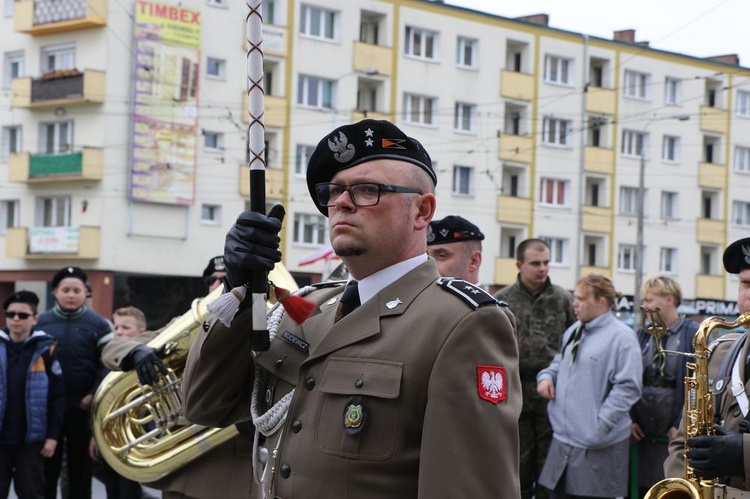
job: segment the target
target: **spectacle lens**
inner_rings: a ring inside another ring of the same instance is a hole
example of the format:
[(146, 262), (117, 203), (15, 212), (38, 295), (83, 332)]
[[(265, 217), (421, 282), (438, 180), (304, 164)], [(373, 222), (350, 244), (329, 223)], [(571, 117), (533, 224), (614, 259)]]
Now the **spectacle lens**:
[(10, 311), (6, 311), (5, 313), (5, 317), (13, 319), (17, 317), (21, 320), (25, 320), (29, 318), (32, 314), (27, 313)]

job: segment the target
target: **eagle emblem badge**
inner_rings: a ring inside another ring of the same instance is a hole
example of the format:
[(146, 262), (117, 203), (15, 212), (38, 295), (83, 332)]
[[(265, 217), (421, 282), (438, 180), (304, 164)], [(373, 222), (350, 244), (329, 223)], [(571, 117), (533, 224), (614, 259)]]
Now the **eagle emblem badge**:
[(339, 136), (328, 140), (328, 147), (333, 152), (334, 159), (340, 163), (346, 163), (354, 157), (356, 151), (353, 145), (348, 143), (348, 139), (343, 132), (339, 131)]
[(505, 368), (501, 366), (495, 366), (477, 365), (477, 385), (480, 398), (496, 404), (506, 399), (506, 375)]

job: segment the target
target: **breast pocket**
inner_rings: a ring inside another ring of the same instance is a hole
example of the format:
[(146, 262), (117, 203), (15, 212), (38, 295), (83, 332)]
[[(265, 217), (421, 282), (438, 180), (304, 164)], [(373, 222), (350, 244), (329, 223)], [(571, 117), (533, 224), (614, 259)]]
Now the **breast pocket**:
[(320, 451), (327, 454), (356, 459), (385, 460), (393, 454), (399, 426), (399, 398), (403, 368), (403, 363), (372, 359), (333, 357), (327, 363), (320, 385), (320, 390), (324, 395), (317, 423), (316, 441)]

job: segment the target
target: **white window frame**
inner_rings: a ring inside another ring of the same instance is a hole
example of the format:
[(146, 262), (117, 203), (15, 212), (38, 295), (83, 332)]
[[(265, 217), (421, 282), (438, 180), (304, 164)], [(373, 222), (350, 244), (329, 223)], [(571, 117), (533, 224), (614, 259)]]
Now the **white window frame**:
[(475, 195), (475, 169), (472, 167), (461, 165), (453, 165), (452, 188), (452, 194), (456, 196), (471, 197)]
[(204, 130), (203, 133), (204, 140), (203, 141), (203, 149), (210, 152), (223, 151), (225, 147), (225, 134), (221, 132), (217, 132)]
[(41, 196), (36, 198), (35, 226), (40, 227), (70, 227), (71, 219), (71, 196)]
[(9, 89), (11, 86), (12, 79), (25, 76), (25, 57), (23, 51), (15, 51), (13, 52), (8, 52), (4, 54), (3, 67), (3, 80), (2, 84), (4, 89)]
[(623, 95), (628, 98), (642, 100), (648, 100), (650, 95), (649, 88), (651, 75), (650, 74), (629, 70), (625, 70), (624, 75)]
[(276, 0), (262, 0), (262, 5), (263, 23), (272, 25), (276, 24), (275, 20), (276, 16)]
[(621, 155), (634, 158), (640, 158), (645, 146), (646, 135), (643, 132), (631, 130), (622, 130)]
[(662, 191), (661, 196), (661, 218), (669, 220), (673, 220), (679, 218), (679, 193), (671, 191)]
[[(621, 186), (620, 189), (619, 210), (621, 215), (634, 216), (638, 214), (638, 188), (626, 186)], [(644, 205), (645, 203), (645, 194), (644, 196)]]
[(733, 201), (732, 210), (732, 224), (737, 226), (744, 227), (750, 227), (750, 202), (738, 201)]
[[(40, 123), (39, 137), (40, 141), (39, 152), (42, 154), (67, 154), (73, 152), (74, 136), (74, 123), (71, 119), (66, 121), (50, 122)], [(50, 142), (50, 131), (52, 135)]]
[(205, 203), (201, 205), (201, 225), (208, 225), (217, 226), (221, 225), (221, 205), (211, 204)]
[[(334, 103), (335, 81), (310, 75), (299, 74), (298, 95), (297, 104), (303, 107), (315, 109), (333, 109)], [(315, 95), (311, 98), (310, 94), (312, 91)]]
[(550, 266), (565, 266), (568, 262), (568, 248), (569, 244), (567, 239), (541, 236), (540, 239), (544, 240), (548, 244), (550, 251)]
[(681, 93), (681, 80), (676, 78), (670, 77), (665, 77), (665, 93), (664, 97), (666, 105), (680, 105), (682, 96)]
[(43, 74), (49, 73), (58, 70), (72, 69), (76, 68), (76, 45), (71, 43), (58, 45), (41, 47), (41, 62), (40, 66)]
[(303, 36), (320, 40), (325, 40), (334, 41), (338, 39), (338, 12), (317, 6), (302, 4), (300, 13), (300, 34)]
[(573, 59), (558, 56), (546, 55), (545, 58), (545, 62), (544, 81), (548, 83), (567, 86), (571, 86), (573, 66)]
[(467, 133), (471, 134), (475, 133), (476, 109), (476, 105), (460, 102), (456, 102), (454, 108), (454, 131), (462, 133)]
[(620, 244), (618, 248), (617, 271), (635, 271), (636, 247), (635, 245), (627, 244)]
[(478, 45), (479, 41), (476, 39), (460, 36), (457, 37), (456, 60), (456, 65), (461, 68), (466, 68), (473, 69), (477, 68), (478, 50)]
[(422, 95), (404, 93), (404, 121), (409, 124), (424, 125), (430, 126), (434, 125), (434, 116), (436, 100), (435, 98)]
[(548, 117), (544, 117), (543, 121), (542, 142), (547, 145), (562, 146), (568, 146), (568, 141), (567, 140), (572, 128), (572, 121)]
[(325, 218), (319, 214), (295, 213), (294, 217), (293, 236), (293, 242), (298, 245), (320, 247), (327, 243), (328, 239), (328, 225)]
[(22, 152), (22, 125), (10, 125), (2, 127), (2, 132), (0, 138), (0, 159), (7, 160), (11, 154)]
[(407, 57), (433, 61), (437, 60), (438, 49), (437, 45), (438, 37), (436, 32), (410, 26), (405, 26), (404, 52)]
[(0, 234), (6, 234), (8, 228), (19, 227), (20, 215), (19, 217), (20, 207), (20, 200), (0, 200)]
[(295, 161), (295, 168), (294, 172), (295, 176), (302, 178), (306, 177), (306, 172), (310, 157), (317, 146), (302, 144), (298, 144), (296, 148)]
[(226, 74), (227, 62), (225, 59), (221, 59), (212, 57), (206, 57), (206, 79), (222, 80), (226, 80)]
[(569, 196), (569, 181), (564, 179), (545, 177), (540, 178), (540, 192), (539, 205), (547, 207), (563, 208), (568, 206)]
[(665, 135), (663, 136), (662, 157), (662, 161), (669, 163), (678, 163), (680, 159), (680, 138), (675, 136)]
[(677, 272), (678, 266), (677, 258), (678, 254), (678, 248), (662, 247), (660, 250), (660, 255), (659, 272), (664, 273), (670, 274), (674, 274)]
[(737, 116), (746, 118), (750, 118), (750, 91), (738, 90), (737, 93), (737, 100), (735, 108)]
[(737, 173), (750, 174), (750, 147), (742, 146), (737, 145), (735, 149), (733, 165), (733, 170)]

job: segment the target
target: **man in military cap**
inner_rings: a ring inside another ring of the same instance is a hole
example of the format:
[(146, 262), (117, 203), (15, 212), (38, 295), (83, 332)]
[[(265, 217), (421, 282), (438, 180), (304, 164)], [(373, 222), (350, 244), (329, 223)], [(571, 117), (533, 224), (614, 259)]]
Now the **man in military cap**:
[(203, 272), (203, 279), (208, 289), (209, 293), (211, 292), (222, 284), (222, 280), (226, 272), (223, 255), (219, 255), (210, 259), (206, 267)]
[(478, 273), (482, 260), (482, 241), (485, 237), (477, 226), (460, 216), (448, 216), (440, 220), (434, 220), (430, 222), (427, 233), (428, 254), (436, 261), (439, 273), (446, 277), (454, 277), (474, 284), (479, 285)]
[[(251, 353), (251, 313), (241, 308), (228, 327), (216, 319), (206, 325), (189, 354), (183, 389), (187, 418), (198, 423), (221, 426), (252, 416), (270, 451), (262, 481), (265, 497), (518, 497), (518, 448), (517, 421), (521, 404), (514, 333), (503, 307), (492, 296), (468, 283), (440, 277), (435, 262), (427, 257), (426, 232), (436, 208), (435, 186), (437, 179), (429, 156), (419, 143), (388, 121), (366, 120), (334, 130), (318, 143), (307, 168), (307, 186), (318, 210), (328, 218), (332, 247), (350, 270), (350, 282), (318, 285), (304, 297), (316, 304), (311, 317), (298, 326), (281, 309), (273, 313), (268, 327), (273, 336), (268, 352)], [(273, 208), (269, 215), (244, 211), (227, 235), (225, 248), (226, 284), (236, 287), (251, 281), (255, 273), (269, 272), (280, 259), (279, 242), (283, 209)]]
[[(750, 353), (750, 332), (746, 331), (739, 336), (731, 335), (720, 337), (709, 359), (708, 373), (715, 402), (720, 423), (713, 426), (715, 434), (692, 437), (687, 442), (687, 459), (696, 476), (707, 479), (718, 478), (720, 482), (745, 491), (750, 491), (750, 402), (750, 389), (748, 357)], [(743, 238), (729, 245), (723, 255), (724, 268), (730, 274), (737, 274), (739, 279), (737, 305), (746, 330), (750, 324), (750, 238)], [(684, 440), (685, 420), (683, 416), (677, 437), (669, 443), (669, 455), (664, 464), (665, 477), (684, 477)], [(750, 493), (737, 491), (732, 497), (749, 498)]]

